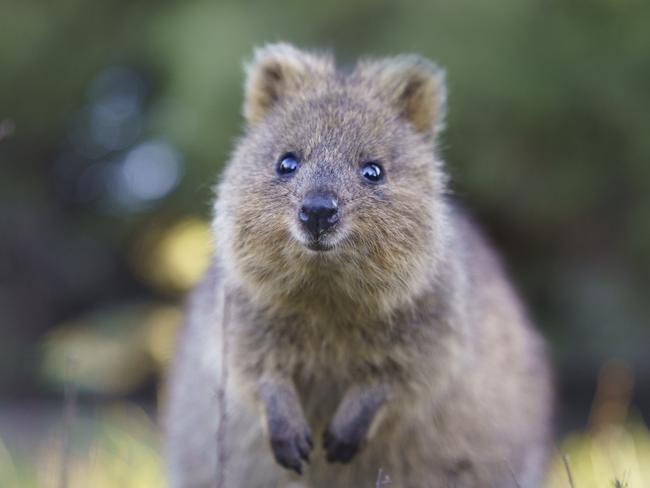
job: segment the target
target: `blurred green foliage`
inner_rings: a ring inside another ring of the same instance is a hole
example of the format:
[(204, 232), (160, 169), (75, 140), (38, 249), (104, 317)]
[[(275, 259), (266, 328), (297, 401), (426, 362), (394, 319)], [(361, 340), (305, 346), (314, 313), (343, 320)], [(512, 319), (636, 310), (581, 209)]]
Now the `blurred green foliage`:
[[(108, 328), (126, 343), (149, 335), (131, 330), (142, 326), (142, 305), (178, 304), (188, 282), (159, 275), (157, 264), (141, 266), (142, 245), (193, 217), (208, 218), (212, 185), (241, 129), (242, 61), (250, 58), (253, 47), (284, 39), (306, 47), (333, 49), (342, 64), (352, 63), (358, 56), (416, 52), (436, 60), (447, 69), (450, 94), (447, 129), (441, 141), (457, 195), (478, 218), (503, 253), (541, 326), (551, 341), (565, 398), (584, 417), (599, 364), (613, 355), (628, 361), (637, 377), (638, 402), (650, 406), (649, 328), (650, 237), (650, 4), (645, 0), (497, 0), (493, 2), (447, 1), (222, 2), (211, 0), (185, 2), (60, 0), (56, 2), (2, 0), (0, 11), (0, 293), (3, 340), (0, 346), (0, 391), (7, 394), (43, 392), (45, 382), (42, 338), (71, 321), (100, 335)], [(134, 369), (151, 361), (134, 361), (132, 376), (124, 384), (137, 389), (148, 376)], [(178, 270), (175, 276), (195, 276), (195, 261)], [(150, 169), (157, 186), (142, 186), (142, 174)], [(165, 172), (154, 165), (163, 160)]]

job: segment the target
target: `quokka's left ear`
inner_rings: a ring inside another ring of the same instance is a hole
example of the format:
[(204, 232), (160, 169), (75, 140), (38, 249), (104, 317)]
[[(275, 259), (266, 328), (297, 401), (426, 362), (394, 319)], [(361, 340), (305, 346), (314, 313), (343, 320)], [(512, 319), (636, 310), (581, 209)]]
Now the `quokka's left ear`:
[(403, 55), (374, 61), (360, 61), (356, 69), (356, 74), (361, 77), (376, 94), (390, 103), (419, 132), (437, 136), (444, 126), (444, 120), (446, 104), (446, 87), (444, 71), (431, 61), (416, 55)]

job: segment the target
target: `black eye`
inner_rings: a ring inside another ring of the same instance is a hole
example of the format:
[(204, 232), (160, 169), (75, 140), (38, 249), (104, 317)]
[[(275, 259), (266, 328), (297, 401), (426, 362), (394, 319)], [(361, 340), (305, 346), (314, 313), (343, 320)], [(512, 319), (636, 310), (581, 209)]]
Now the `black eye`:
[(364, 164), (361, 168), (361, 175), (366, 179), (371, 182), (376, 183), (382, 181), (384, 177), (384, 173), (383, 169), (381, 165), (375, 162), (369, 162)]
[(276, 169), (277, 174), (281, 176), (285, 176), (289, 175), (293, 173), (297, 170), (299, 166), (299, 162), (297, 158), (294, 154), (290, 153), (286, 153), (279, 159), (277, 164)]

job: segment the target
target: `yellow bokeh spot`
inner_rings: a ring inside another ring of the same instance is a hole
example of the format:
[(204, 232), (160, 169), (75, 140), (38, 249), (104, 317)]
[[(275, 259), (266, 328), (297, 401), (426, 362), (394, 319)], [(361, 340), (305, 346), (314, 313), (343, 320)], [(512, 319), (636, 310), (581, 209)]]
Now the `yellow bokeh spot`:
[(156, 228), (146, 230), (143, 235), (137, 242), (131, 257), (132, 265), (145, 281), (162, 290), (176, 292), (181, 292), (187, 290), (197, 282), (207, 267), (210, 259), (212, 248), (210, 226), (208, 221), (192, 217), (188, 217), (164, 229)]
[(182, 314), (179, 306), (163, 304), (135, 304), (113, 307), (82, 316), (74, 320), (60, 324), (44, 341), (41, 369), (45, 378), (53, 384), (73, 384), (82, 391), (106, 394), (123, 394), (137, 388), (153, 374), (166, 366), (171, 357), (177, 330), (182, 320)]
[(650, 433), (645, 425), (639, 422), (625, 425), (609, 426), (595, 433), (574, 434), (567, 437), (559, 448), (553, 461), (546, 486), (550, 488), (570, 488), (569, 475), (562, 457), (564, 456), (575, 487), (606, 488), (621, 487), (638, 488), (650, 486)]

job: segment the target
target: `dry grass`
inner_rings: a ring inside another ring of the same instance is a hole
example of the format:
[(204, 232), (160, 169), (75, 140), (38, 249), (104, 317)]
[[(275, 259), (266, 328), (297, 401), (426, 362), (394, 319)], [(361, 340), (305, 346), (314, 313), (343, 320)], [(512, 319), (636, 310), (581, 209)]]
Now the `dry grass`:
[(146, 413), (138, 407), (126, 404), (119, 404), (92, 415), (84, 414), (75, 420), (72, 425), (65, 421), (30, 452), (9, 452), (0, 439), (0, 488), (113, 488), (117, 487), (140, 488), (165, 487), (160, 453), (157, 428)]
[[(29, 455), (10, 453), (0, 439), (0, 488), (59, 488), (63, 478), (67, 488), (112, 488), (117, 487), (148, 488), (165, 486), (159, 447), (157, 427), (144, 411), (131, 405), (121, 404), (103, 411), (92, 418), (79, 418), (69, 432), (67, 449), (62, 439), (61, 430), (55, 432)], [(639, 421), (612, 427), (596, 432), (571, 434), (560, 444), (557, 456), (553, 461), (547, 484), (547, 488), (644, 488), (650, 486), (650, 431)], [(386, 474), (380, 471), (374, 484), (375, 488), (392, 485)], [(65, 478), (61, 477), (63, 464), (67, 465)]]

